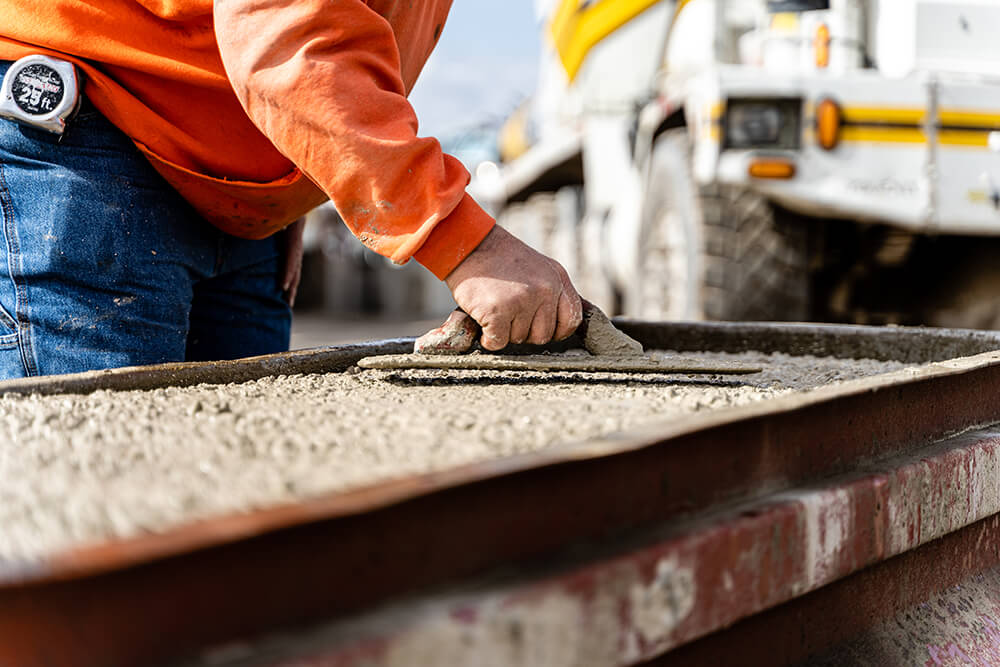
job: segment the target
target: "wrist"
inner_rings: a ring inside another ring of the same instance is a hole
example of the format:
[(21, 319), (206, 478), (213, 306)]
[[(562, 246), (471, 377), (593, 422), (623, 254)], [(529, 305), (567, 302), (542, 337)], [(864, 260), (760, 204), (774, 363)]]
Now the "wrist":
[(416, 260), (441, 280), (444, 280), (471, 254), (475, 251), (495, 227), (495, 221), (466, 193), (463, 198), (452, 212), (436, 226), (421, 247), (413, 256)]

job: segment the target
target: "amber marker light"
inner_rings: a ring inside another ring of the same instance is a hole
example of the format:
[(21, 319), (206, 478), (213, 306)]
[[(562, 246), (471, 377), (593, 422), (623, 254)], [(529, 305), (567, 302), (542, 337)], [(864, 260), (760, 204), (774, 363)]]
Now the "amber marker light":
[(749, 175), (754, 178), (765, 179), (789, 179), (793, 178), (796, 172), (795, 164), (789, 161), (785, 160), (769, 158), (760, 158), (751, 160), (748, 170)]
[(815, 62), (817, 67), (822, 68), (828, 67), (830, 59), (830, 47), (831, 39), (829, 27), (825, 24), (820, 24), (817, 28), (814, 41), (815, 57)]
[(841, 111), (839, 105), (827, 97), (817, 104), (816, 112), (817, 141), (822, 148), (829, 151), (834, 149), (839, 144), (841, 121)]

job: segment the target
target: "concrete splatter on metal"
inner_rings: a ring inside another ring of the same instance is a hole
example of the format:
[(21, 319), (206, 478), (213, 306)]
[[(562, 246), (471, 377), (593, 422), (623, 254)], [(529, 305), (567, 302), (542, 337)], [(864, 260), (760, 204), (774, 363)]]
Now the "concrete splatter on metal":
[(687, 621), (696, 602), (694, 569), (654, 550), (634, 559), (619, 558), (579, 570), (567, 576), (508, 589), (500, 585), (478, 593), (457, 594), (409, 605), (399, 605), (320, 630), (305, 643), (327, 646), (315, 655), (274, 663), (276, 667), (357, 667), (364, 666), (409, 667), (415, 665), (497, 667), (528, 665), (535, 667), (601, 667), (635, 662), (677, 643), (672, 639), (678, 626)]
[(414, 626), (390, 643), (382, 664), (391, 667), (417, 665), (475, 665), (483, 667), (503, 667), (509, 665), (530, 665), (540, 667), (588, 667), (622, 663), (623, 656), (617, 647), (625, 647), (625, 661), (659, 652), (661, 646), (669, 646), (675, 629), (690, 615), (695, 603), (695, 583), (692, 568), (679, 565), (675, 557), (665, 557), (651, 563), (617, 562), (553, 586), (530, 587), (507, 594), (489, 595), (470, 604), (459, 604)]
[(853, 499), (846, 488), (835, 488), (828, 490), (814, 490), (806, 493), (788, 494), (783, 497), (800, 505), (802, 510), (800, 515), (804, 555), (803, 565), (804, 577), (801, 581), (802, 590), (810, 590), (830, 580), (832, 575), (836, 574), (845, 546), (853, 532)]
[(524, 600), (508, 601), (494, 599), (463, 614), (460, 609), (446, 615), (437, 616), (405, 633), (390, 646), (383, 663), (388, 667), (409, 667), (413, 665), (478, 665), (482, 667), (504, 667), (510, 665), (534, 665), (540, 667), (572, 667), (589, 663), (581, 650), (584, 645), (585, 619), (584, 602), (578, 598), (562, 592)]
[(675, 630), (691, 613), (696, 599), (695, 581), (692, 569), (678, 565), (676, 558), (662, 558), (656, 565), (654, 577), (647, 583), (640, 582), (633, 585), (629, 597), (629, 609), (631, 614), (632, 630), (629, 638), (634, 646), (637, 638), (639, 645), (647, 647), (647, 652), (655, 651), (655, 647), (668, 645)]
[(887, 499), (889, 514), (887, 549), (890, 554), (898, 554), (1000, 511), (1000, 433), (992, 433), (986, 438), (979, 437), (967, 446), (939, 452), (926, 452), (894, 470), (889, 479), (889, 495)]

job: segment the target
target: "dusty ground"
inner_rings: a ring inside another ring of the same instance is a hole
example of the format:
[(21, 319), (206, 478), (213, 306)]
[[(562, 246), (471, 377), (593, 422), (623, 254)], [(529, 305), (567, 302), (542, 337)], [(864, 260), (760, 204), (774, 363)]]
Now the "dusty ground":
[(244, 384), (68, 396), (0, 397), (0, 561), (32, 560), (73, 545), (161, 530), (190, 520), (277, 504), (386, 479), (590, 438), (681, 415), (756, 401), (841, 380), (896, 370), (903, 364), (778, 355), (683, 355), (690, 357), (761, 364), (765, 371), (749, 376), (642, 376), (642, 383), (627, 375), (517, 372), (382, 371), (353, 369), (351, 373), (268, 378)]
[(317, 312), (300, 312), (296, 311), (292, 321), (290, 349), (295, 350), (323, 346), (365, 342), (376, 340), (418, 336), (438, 326), (445, 320), (447, 313), (438, 317), (418, 319), (402, 319), (385, 317), (341, 316), (332, 316)]

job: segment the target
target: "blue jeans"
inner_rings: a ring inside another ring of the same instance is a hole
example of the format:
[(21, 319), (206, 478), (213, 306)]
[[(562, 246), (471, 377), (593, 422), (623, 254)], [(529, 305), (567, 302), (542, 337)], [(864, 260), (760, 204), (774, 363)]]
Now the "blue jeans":
[[(288, 350), (291, 313), (279, 283), (283, 251), (283, 234), (260, 241), (244, 240), (222, 233), (199, 216), (152, 168), (129, 139), (86, 102), (60, 142), (53, 136), (0, 118), (0, 379), (176, 361), (229, 359)], [(0, 76), (10, 64), (0, 61)]]

